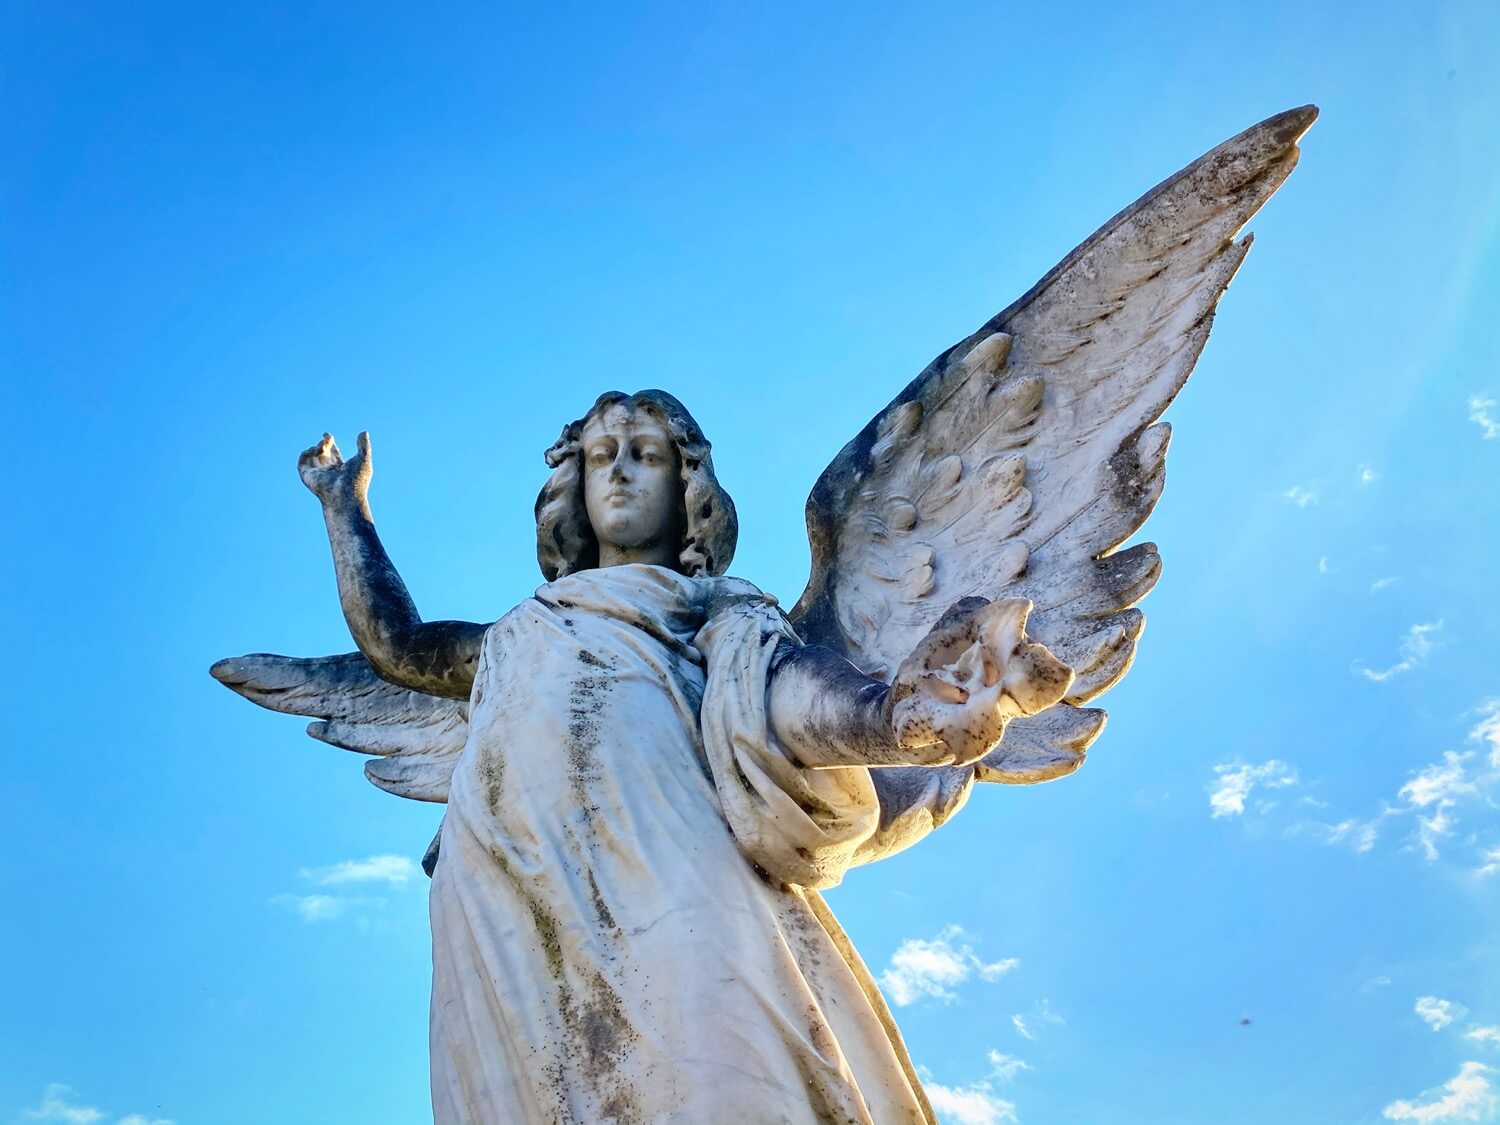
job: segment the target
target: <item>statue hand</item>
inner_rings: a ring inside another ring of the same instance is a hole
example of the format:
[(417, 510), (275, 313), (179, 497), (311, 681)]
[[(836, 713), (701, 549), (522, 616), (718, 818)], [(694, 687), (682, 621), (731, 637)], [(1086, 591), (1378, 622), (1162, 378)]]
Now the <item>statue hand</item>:
[(892, 687), (892, 722), (899, 745), (921, 765), (973, 764), (998, 746), (1010, 718), (1037, 713), (1061, 701), (1072, 683), (1074, 672), (1041, 644), (1028, 641), (1024, 627), (1033, 603), (1022, 598), (1006, 598), (989, 604), (978, 598), (964, 598), (946, 613), (900, 667)]
[(343, 459), (333, 437), (326, 432), (318, 444), (306, 450), (298, 457), (298, 472), (303, 482), (326, 506), (347, 503), (364, 504), (372, 472), (371, 452), (368, 432), (361, 432), (358, 437), (358, 452), (347, 461)]

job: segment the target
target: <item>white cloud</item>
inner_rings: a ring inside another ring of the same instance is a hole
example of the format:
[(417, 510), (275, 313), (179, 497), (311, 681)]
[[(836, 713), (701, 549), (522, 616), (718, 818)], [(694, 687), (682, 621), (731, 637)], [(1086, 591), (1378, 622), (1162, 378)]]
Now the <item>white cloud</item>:
[[(419, 874), (419, 867), (407, 857), (392, 855), (377, 855), (362, 859), (345, 861), (324, 867), (299, 869), (298, 877), (319, 887), (341, 887), (360, 884), (383, 883), (393, 888), (404, 887)], [(387, 900), (377, 897), (343, 895), (318, 892), (306, 894), (282, 894), (272, 897), (271, 903), (294, 910), (303, 921), (313, 923), (328, 921), (343, 917), (362, 907), (383, 907)], [(369, 925), (369, 919), (362, 917), (355, 919), (357, 925)]]
[(987, 1081), (963, 1087), (949, 1087), (928, 1080), (923, 1082), (923, 1087), (935, 1113), (944, 1125), (999, 1125), (1019, 1122), (1014, 1103), (994, 1095)]
[(1257, 786), (1270, 789), (1296, 785), (1298, 778), (1296, 770), (1283, 762), (1273, 759), (1257, 766), (1224, 763), (1214, 766), (1216, 782), (1209, 798), (1213, 818), (1243, 815), (1246, 799)]
[(995, 1095), (991, 1079), (1001, 1082), (1010, 1081), (1019, 1071), (1032, 1069), (1024, 1061), (992, 1049), (986, 1054), (991, 1068), (989, 1078), (963, 1086), (947, 1086), (934, 1082), (924, 1067), (921, 1073), (923, 1088), (941, 1121), (953, 1125), (998, 1125), (1018, 1122), (1015, 1103)]
[(1499, 404), (1493, 399), (1485, 396), (1475, 395), (1468, 399), (1469, 419), (1480, 427), (1486, 440), (1494, 439), (1500, 436), (1500, 422), (1491, 413)]
[(959, 926), (947, 926), (933, 940), (909, 939), (901, 943), (891, 958), (889, 966), (880, 976), (880, 983), (893, 1004), (904, 1007), (926, 997), (949, 1003), (958, 998), (954, 988), (975, 976), (984, 981), (993, 981), (1019, 965), (1019, 959), (1007, 958), (992, 962), (983, 962), (968, 943), (958, 943), (965, 934)]
[(1468, 733), (1468, 740), (1487, 744), (1489, 748), (1489, 764), (1495, 768), (1500, 768), (1500, 698), (1491, 698), (1483, 702), (1476, 710), (1481, 719)]
[(1500, 872), (1500, 847), (1492, 847), (1481, 853), (1482, 864), (1474, 870), (1475, 876), (1484, 877)]
[(1042, 1024), (1062, 1024), (1066, 1021), (1051, 1010), (1049, 1001), (1044, 997), (1030, 1012), (1030, 1021), (1020, 1013), (1016, 1013), (1011, 1016), (1011, 1022), (1017, 1033), (1027, 1040), (1036, 1040), (1038, 1032), (1038, 1026)]
[(41, 1102), (36, 1109), (22, 1109), (22, 1118), (28, 1120), (60, 1122), (70, 1125), (91, 1125), (104, 1119), (106, 1115), (103, 1110), (78, 1104), (73, 1100), (75, 1093), (67, 1084), (53, 1083), (45, 1087)]
[(1426, 660), (1433, 650), (1434, 643), (1430, 636), (1442, 628), (1443, 622), (1440, 620), (1432, 623), (1416, 624), (1410, 627), (1402, 641), (1400, 649), (1401, 659), (1395, 664), (1379, 672), (1357, 664), (1355, 669), (1372, 682), (1384, 682), (1400, 674), (1410, 671)]
[(1494, 1044), (1500, 1047), (1500, 1026), (1489, 1025), (1476, 1027), (1464, 1033), (1464, 1038), (1478, 1042)]
[(1432, 863), (1440, 856), (1436, 845), (1438, 840), (1452, 835), (1455, 819), (1449, 815), (1449, 804), (1443, 804), (1430, 816), (1418, 818), (1418, 843), (1427, 861)]
[(364, 859), (346, 861), (326, 867), (300, 870), (299, 875), (319, 886), (330, 886), (368, 882), (383, 882), (397, 886), (404, 885), (418, 875), (419, 869), (413, 861), (403, 856), (393, 855), (377, 855)]
[[(54, 1083), (45, 1087), (40, 1104), (35, 1108), (24, 1108), (19, 1115), (22, 1121), (56, 1122), (62, 1125), (94, 1125), (105, 1120), (111, 1115), (96, 1107), (78, 1104), (74, 1090), (66, 1084)], [(141, 1114), (131, 1113), (119, 1118), (115, 1125), (176, 1125), (172, 1120), (163, 1118), (150, 1118)]]
[(1328, 557), (1324, 556), (1319, 558), (1317, 566), (1319, 575), (1326, 575), (1330, 573), (1331, 569)]
[(342, 917), (357, 907), (384, 905), (384, 900), (376, 898), (352, 897), (342, 897), (323, 894), (297, 895), (283, 894), (274, 897), (270, 900), (273, 904), (286, 907), (295, 911), (304, 922), (313, 923), (333, 920)]
[(1402, 1099), (1384, 1107), (1383, 1114), (1388, 1120), (1417, 1122), (1433, 1125), (1450, 1122), (1480, 1122), (1495, 1111), (1500, 1103), (1492, 1089), (1488, 1076), (1494, 1069), (1475, 1061), (1462, 1062), (1459, 1073), (1438, 1089), (1427, 1091), (1415, 1102)]
[[(1458, 819), (1453, 810), (1465, 798), (1482, 797), (1496, 781), (1495, 774), (1471, 773), (1468, 765), (1475, 755), (1474, 751), (1464, 752), (1446, 751), (1441, 761), (1429, 764), (1404, 783), (1397, 794), (1408, 807), (1397, 812), (1417, 811), (1417, 845), (1430, 863), (1439, 857), (1438, 843), (1453, 835)], [(1477, 875), (1489, 875), (1500, 868), (1500, 848), (1482, 853), (1483, 865), (1475, 869)]]
[(1017, 1057), (1006, 1055), (992, 1048), (988, 1053), (987, 1058), (991, 1065), (992, 1075), (1000, 1081), (1010, 1081), (1019, 1071), (1032, 1069), (1027, 1063)]
[(1432, 996), (1422, 996), (1415, 1001), (1414, 1012), (1420, 1018), (1434, 1031), (1440, 1031), (1465, 1015), (1468, 1009), (1447, 999), (1442, 999)]
[(1370, 585), (1370, 593), (1373, 594), (1390, 587), (1399, 581), (1399, 576), (1389, 576), (1378, 579)]
[(1466, 777), (1465, 766), (1472, 753), (1462, 754), (1449, 750), (1443, 754), (1443, 762), (1428, 765), (1402, 786), (1397, 795), (1415, 807), (1424, 808), (1434, 804), (1450, 804), (1459, 797), (1475, 793), (1478, 787)]
[(1319, 488), (1315, 485), (1304, 486), (1294, 485), (1282, 494), (1285, 498), (1289, 500), (1299, 508), (1304, 509), (1317, 503), (1319, 498)]
[(1374, 483), (1380, 479), (1380, 474), (1370, 466), (1366, 464), (1362, 464), (1357, 467), (1358, 480), (1361, 486), (1367, 486)]
[(1331, 845), (1348, 845), (1356, 854), (1364, 854), (1372, 849), (1377, 839), (1379, 820), (1361, 821), (1354, 819), (1347, 819), (1334, 825), (1317, 825), (1324, 833), (1324, 843)]

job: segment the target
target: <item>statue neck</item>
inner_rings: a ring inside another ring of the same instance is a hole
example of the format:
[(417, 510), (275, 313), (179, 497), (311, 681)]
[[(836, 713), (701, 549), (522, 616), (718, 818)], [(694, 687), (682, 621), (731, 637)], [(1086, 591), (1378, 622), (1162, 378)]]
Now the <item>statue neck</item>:
[(680, 559), (672, 544), (659, 543), (630, 548), (616, 546), (599, 541), (599, 567), (605, 567), (628, 564), (645, 564), (656, 565), (675, 570), (679, 569)]

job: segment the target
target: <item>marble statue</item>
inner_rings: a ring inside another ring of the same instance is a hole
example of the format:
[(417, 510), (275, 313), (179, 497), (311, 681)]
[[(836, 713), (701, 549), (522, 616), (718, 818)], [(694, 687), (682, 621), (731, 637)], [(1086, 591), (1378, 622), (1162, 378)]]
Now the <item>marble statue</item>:
[(1018, 301), (938, 357), (834, 457), (806, 505), (814, 572), (790, 613), (749, 582), (728, 575), (738, 524), (701, 429), (680, 401), (662, 391), (605, 394), (545, 452), (551, 472), (536, 503), (537, 555), (546, 583), (493, 624), (423, 620), (380, 542), (369, 507), (370, 439), (345, 461), (328, 434), (298, 462), (303, 483), (321, 500), (344, 613), (359, 652), (314, 660), (258, 654), (219, 662), (214, 676), (269, 709), (313, 717), (313, 737), (372, 756), (365, 773), (383, 790), (448, 806), (428, 858), (433, 957), (430, 1039), (434, 1118), (442, 1125), (526, 1122), (923, 1122), (934, 1117), (876, 983), (820, 895), (850, 869), (910, 846), (959, 811), (976, 782), (1035, 784), (1076, 770), (1106, 717), (1088, 704), (1126, 674), (1144, 619), (1135, 607), (1160, 572), (1154, 544), (1116, 549), (1141, 526), (1161, 493), (1169, 429), (1157, 419), (1183, 385), (1207, 337), (1216, 303), (1251, 244), (1235, 234), (1291, 172), (1314, 108), (1279, 114), (1219, 146), (1109, 221)]

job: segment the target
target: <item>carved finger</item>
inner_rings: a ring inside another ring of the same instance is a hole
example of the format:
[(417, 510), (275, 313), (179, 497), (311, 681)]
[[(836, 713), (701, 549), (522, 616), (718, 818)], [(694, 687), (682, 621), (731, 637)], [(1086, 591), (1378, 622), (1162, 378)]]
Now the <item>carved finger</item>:
[(901, 672), (914, 675), (952, 664), (960, 653), (980, 637), (980, 614), (989, 604), (983, 598), (971, 597), (962, 599), (944, 613), (917, 645), (902, 666)]
[(1073, 669), (1053, 654), (1043, 645), (1036, 642), (1019, 645), (1009, 658), (1003, 682), (1004, 688), (1026, 715), (1034, 714), (1058, 703), (1064, 698), (1074, 679)]
[(1003, 662), (1015, 648), (1026, 641), (1025, 625), (1034, 605), (1030, 600), (1022, 598), (1005, 598), (990, 604), (979, 614), (983, 638), (995, 658)]
[(970, 695), (967, 689), (954, 681), (955, 677), (950, 677), (943, 669), (923, 674), (920, 682), (925, 694), (940, 702), (950, 704), (964, 704)]

